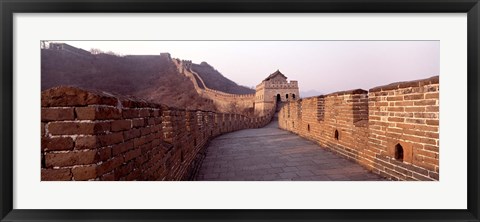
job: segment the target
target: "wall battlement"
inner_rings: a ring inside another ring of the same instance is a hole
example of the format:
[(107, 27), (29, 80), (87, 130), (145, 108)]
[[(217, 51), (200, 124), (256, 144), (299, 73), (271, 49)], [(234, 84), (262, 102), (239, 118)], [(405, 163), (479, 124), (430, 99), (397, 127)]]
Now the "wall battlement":
[(355, 90), (338, 92), (326, 95), (306, 98), (297, 101), (289, 102), (282, 107), (279, 114), (279, 124), (280, 128), (291, 131), (301, 136), (311, 140), (348, 158), (357, 162), (376, 173), (394, 180), (439, 180), (439, 76), (431, 78), (407, 82), (401, 82), (373, 88), (367, 91), (359, 89)]
[(89, 52), (80, 48), (77, 48), (72, 46), (65, 43), (49, 43), (49, 49), (52, 50), (57, 50), (70, 53), (71, 54), (78, 55), (76, 56), (89, 57), (93, 55)]
[(151, 103), (138, 99), (112, 95), (108, 93), (97, 91), (92, 91), (71, 87), (55, 87), (42, 92), (41, 129), (41, 152), (42, 164), (41, 176), (42, 180), (182, 180), (190, 178), (195, 172), (202, 158), (205, 146), (209, 140), (219, 135), (241, 129), (262, 127), (271, 121), (274, 109), (268, 115), (253, 118), (236, 114), (220, 113), (198, 110), (187, 110), (172, 108), (164, 105)]
[(232, 94), (208, 88), (201, 77), (201, 76), (191, 69), (192, 62), (189, 60), (184, 60), (174, 59), (173, 61), (179, 72), (181, 73), (191, 80), (197, 93), (205, 98), (211, 99), (219, 109), (221, 111), (226, 112), (231, 110), (233, 105), (235, 109), (242, 110), (251, 108), (253, 110), (253, 104), (255, 99), (255, 94)]

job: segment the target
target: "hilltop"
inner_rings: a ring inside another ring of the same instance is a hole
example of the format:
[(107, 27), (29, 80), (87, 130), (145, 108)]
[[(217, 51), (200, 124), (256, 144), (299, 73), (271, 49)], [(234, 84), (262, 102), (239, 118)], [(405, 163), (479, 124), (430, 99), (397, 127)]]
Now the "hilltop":
[(233, 81), (225, 77), (218, 71), (212, 66), (206, 62), (202, 62), (199, 64), (192, 63), (191, 69), (195, 72), (198, 73), (205, 83), (208, 88), (216, 90), (233, 94), (250, 94), (255, 93), (255, 90), (239, 85)]
[[(66, 85), (115, 93), (123, 95), (129, 95), (155, 102), (181, 108), (209, 110), (218, 110), (211, 100), (201, 97), (195, 90), (192, 82), (178, 71), (169, 56), (161, 55), (123, 56), (102, 53), (92, 54), (84, 52), (80, 53), (75, 53), (63, 50), (41, 49), (41, 90), (61, 85)], [(207, 87), (229, 93), (240, 94), (251, 93), (255, 90), (240, 86), (226, 78), (206, 62), (196, 66), (196, 71), (203, 79)]]

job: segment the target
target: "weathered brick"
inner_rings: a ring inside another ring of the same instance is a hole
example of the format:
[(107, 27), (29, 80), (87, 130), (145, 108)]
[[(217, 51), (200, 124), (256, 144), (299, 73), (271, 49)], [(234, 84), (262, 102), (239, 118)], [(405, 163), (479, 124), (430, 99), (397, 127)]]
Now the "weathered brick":
[(118, 154), (123, 153), (131, 149), (133, 149), (134, 145), (132, 140), (112, 146), (112, 154), (113, 156), (117, 156)]
[(41, 125), (41, 136), (45, 136), (46, 132), (46, 128), (45, 130), (46, 126), (46, 123), (42, 122)]
[(423, 106), (436, 105), (436, 100), (421, 100), (419, 101), (415, 101), (414, 104), (416, 106)]
[(434, 119), (438, 117), (439, 116), (435, 113), (428, 113), (422, 112), (424, 113), (414, 113), (414, 117), (417, 118), (427, 118)]
[(149, 117), (150, 115), (150, 110), (148, 109), (140, 109), (139, 112), (139, 117)]
[(135, 118), (137, 119), (132, 119), (132, 124), (134, 128), (141, 127), (145, 126), (145, 119), (143, 118)]
[(396, 112), (403, 112), (404, 110), (404, 108), (402, 107), (388, 107), (388, 111), (393, 112), (391, 111)]
[(99, 106), (90, 106), (88, 107), (79, 107), (75, 108), (76, 115), (78, 120), (105, 120), (116, 119), (120, 119), (122, 116), (121, 110), (116, 108), (117, 107)]
[(114, 172), (110, 172), (110, 173), (105, 174), (101, 176), (100, 180), (105, 181), (114, 181), (115, 179), (115, 177)]
[(97, 159), (97, 152), (94, 150), (89, 150), (85, 151), (74, 152), (58, 153), (46, 153), (45, 155), (45, 159), (46, 167), (63, 166), (85, 165), (90, 164), (96, 163)]
[(426, 176), (415, 173), (412, 174), (413, 178), (414, 178), (418, 180), (426, 181), (433, 180), (432, 178), (426, 177)]
[(421, 124), (425, 124), (425, 119), (418, 119), (406, 118), (405, 121), (406, 123)]
[(137, 109), (124, 109), (123, 108), (122, 113), (123, 118), (128, 118), (126, 119), (135, 118), (139, 117), (139, 110)]
[(151, 132), (152, 128), (150, 127), (143, 127), (145, 128), (140, 128), (141, 134), (143, 136), (150, 134), (152, 131)]
[(428, 125), (438, 126), (439, 124), (439, 120), (435, 120), (427, 119), (426, 122), (427, 126)]
[(387, 101), (402, 101), (403, 100), (403, 96), (394, 96), (390, 97), (387, 97)]
[(123, 132), (118, 132), (109, 134), (102, 135), (98, 135), (97, 137), (98, 141), (101, 146), (107, 146), (123, 142)]
[(44, 137), (41, 142), (43, 143), (41, 144), (45, 151), (49, 151), (68, 150), (72, 150), (74, 146), (73, 139), (70, 137), (56, 137), (48, 138)]
[(136, 138), (132, 141), (134, 141), (134, 147), (138, 147), (146, 143), (147, 141), (146, 137), (145, 136), (141, 136), (143, 137)]
[(110, 130), (110, 122), (51, 122), (47, 124), (48, 132), (53, 135), (89, 135), (106, 132)]
[(126, 164), (121, 165), (121, 166), (116, 169), (115, 168), (114, 175), (115, 173), (115, 178), (120, 178), (121, 181), (121, 178), (127, 175), (133, 170), (134, 170), (134, 163), (133, 161)]
[(436, 93), (429, 93), (425, 94), (425, 99), (433, 99), (431, 98), (436, 99), (440, 98), (439, 97), (439, 94), (438, 92)]
[(110, 105), (114, 106), (119, 102), (116, 98), (109, 95), (99, 92), (95, 93), (91, 92), (81, 89), (73, 87), (65, 86), (59, 86), (42, 91), (41, 95), (41, 99), (42, 107), (56, 107), (79, 106), (83, 106), (96, 104), (97, 105)]
[(141, 130), (139, 129), (131, 129), (123, 132), (124, 136), (125, 141), (126, 140), (129, 140), (133, 138), (136, 138), (141, 136)]
[(439, 180), (439, 174), (435, 172), (429, 171), (429, 177), (435, 180)]
[(148, 118), (147, 123), (149, 126), (154, 125), (155, 125), (155, 118)]
[(112, 148), (110, 147), (105, 147), (98, 149), (98, 153), (97, 153), (99, 161), (105, 161), (111, 158), (112, 156)]
[(70, 169), (64, 169), (42, 169), (41, 172), (41, 180), (44, 181), (67, 181), (72, 179), (72, 174)]
[(97, 178), (97, 170), (96, 172), (97, 165), (90, 165), (88, 166), (77, 166), (72, 169), (73, 177), (73, 179), (77, 181), (94, 179)]
[(99, 142), (98, 141), (97, 136), (78, 136), (75, 141), (75, 149), (93, 149), (97, 148), (101, 146)]
[(405, 107), (405, 112), (425, 112), (425, 107)]
[(413, 101), (401, 101), (399, 102), (395, 102), (394, 105), (398, 107), (399, 106), (413, 106)]
[(403, 118), (394, 117), (390, 117), (389, 116), (388, 121), (395, 122), (403, 122), (406, 120)]
[(42, 108), (41, 111), (41, 120), (44, 121), (50, 121), (69, 120), (74, 120), (74, 109), (72, 108)]
[(437, 106), (427, 106), (425, 111), (428, 112), (439, 112), (439, 107)]
[(424, 149), (430, 151), (438, 153), (439, 152), (439, 148), (438, 146), (428, 145), (424, 145)]
[(415, 129), (426, 131), (434, 132), (438, 132), (438, 126), (434, 126), (420, 125), (415, 125)]
[(112, 121), (111, 130), (115, 132), (117, 131), (121, 131), (130, 129), (132, 126), (132, 121), (130, 120), (114, 120), (116, 121)]
[(124, 156), (125, 162), (126, 162), (137, 157), (141, 155), (141, 150), (140, 148), (136, 148), (136, 149), (128, 151), (128, 152), (124, 154)]
[(116, 168), (120, 166), (121, 166), (124, 161), (123, 156), (116, 156), (109, 160), (104, 162), (97, 167), (97, 173), (98, 175), (102, 175), (106, 173), (110, 172)]
[(419, 100), (424, 99), (424, 95), (423, 93), (421, 94), (416, 94), (406, 95), (404, 96), (404, 100)]

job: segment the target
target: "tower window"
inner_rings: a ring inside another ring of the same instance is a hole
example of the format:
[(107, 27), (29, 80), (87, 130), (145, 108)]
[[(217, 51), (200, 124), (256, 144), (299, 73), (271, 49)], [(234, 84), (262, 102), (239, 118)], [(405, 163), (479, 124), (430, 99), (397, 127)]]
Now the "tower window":
[(292, 94), (292, 98), (295, 99), (295, 94)]
[(310, 132), (310, 125), (308, 123), (307, 128), (308, 132)]
[(335, 130), (334, 134), (334, 138), (337, 140), (339, 140), (339, 134), (338, 130)]
[(395, 159), (399, 161), (402, 161), (403, 163), (404, 151), (403, 153), (403, 148), (400, 144), (396, 144), (395, 147)]
[(288, 94), (286, 94), (286, 99), (288, 99)]

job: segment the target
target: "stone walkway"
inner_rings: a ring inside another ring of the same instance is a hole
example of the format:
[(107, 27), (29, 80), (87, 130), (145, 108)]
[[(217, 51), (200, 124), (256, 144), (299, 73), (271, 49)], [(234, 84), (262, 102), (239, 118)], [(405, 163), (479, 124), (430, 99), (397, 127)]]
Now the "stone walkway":
[(359, 165), (321, 147), (314, 143), (289, 132), (279, 129), (277, 121), (273, 121), (264, 128), (242, 130), (220, 136), (211, 141), (205, 158), (197, 176), (195, 180), (222, 181), (271, 181), (286, 180), (309, 181), (347, 181), (386, 180), (381, 177), (368, 171)]

